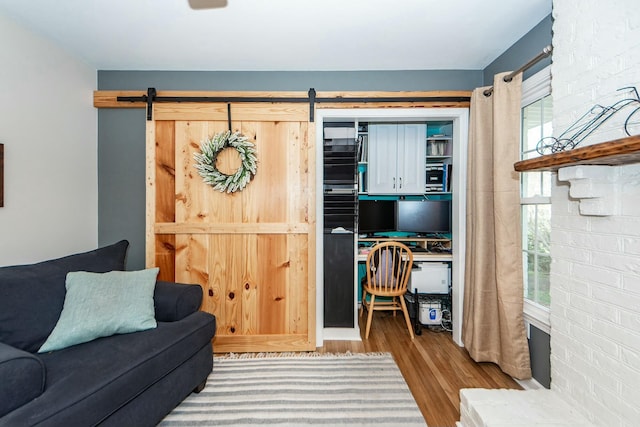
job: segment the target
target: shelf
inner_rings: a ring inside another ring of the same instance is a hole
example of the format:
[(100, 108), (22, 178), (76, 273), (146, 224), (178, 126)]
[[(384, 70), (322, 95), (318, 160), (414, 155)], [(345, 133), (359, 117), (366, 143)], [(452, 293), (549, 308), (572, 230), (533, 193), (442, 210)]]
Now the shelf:
[(574, 149), (567, 151), (538, 157), (531, 159), (521, 161), (514, 163), (514, 169), (519, 172), (536, 171), (556, 171), (560, 168), (577, 165), (622, 165), (640, 162), (640, 135), (636, 135), (615, 140)]

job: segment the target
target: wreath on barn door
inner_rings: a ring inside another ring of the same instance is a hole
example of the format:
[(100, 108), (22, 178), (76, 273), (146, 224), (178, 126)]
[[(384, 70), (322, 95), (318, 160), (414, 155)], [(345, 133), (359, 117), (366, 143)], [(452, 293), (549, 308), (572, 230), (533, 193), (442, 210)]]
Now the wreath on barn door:
[[(238, 132), (225, 131), (218, 133), (211, 137), (202, 141), (200, 147), (200, 153), (194, 153), (195, 167), (205, 183), (213, 186), (216, 191), (231, 193), (244, 189), (256, 173), (257, 167), (257, 160), (255, 146), (253, 143), (249, 142), (247, 137)], [(233, 147), (238, 153), (240, 157), (241, 163), (240, 167), (232, 174), (226, 174), (218, 170), (216, 163), (218, 155), (226, 148)]]

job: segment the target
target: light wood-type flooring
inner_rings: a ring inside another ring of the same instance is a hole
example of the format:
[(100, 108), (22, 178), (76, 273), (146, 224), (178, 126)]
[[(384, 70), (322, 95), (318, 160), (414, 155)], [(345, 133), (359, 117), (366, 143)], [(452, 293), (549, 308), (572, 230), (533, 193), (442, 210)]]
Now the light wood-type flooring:
[[(476, 363), (469, 356), (467, 352), (452, 341), (450, 333), (423, 328), (421, 335), (411, 340), (403, 317), (400, 313), (394, 317), (391, 312), (375, 312), (369, 339), (360, 341), (325, 341), (325, 345), (318, 352), (388, 352), (392, 353), (429, 427), (443, 427), (454, 426), (460, 418), (460, 402), (459, 391), (463, 388), (501, 388), (522, 389), (510, 376), (503, 373), (494, 363)], [(364, 327), (363, 321), (366, 317), (366, 313), (360, 320), (360, 327), (363, 335)]]

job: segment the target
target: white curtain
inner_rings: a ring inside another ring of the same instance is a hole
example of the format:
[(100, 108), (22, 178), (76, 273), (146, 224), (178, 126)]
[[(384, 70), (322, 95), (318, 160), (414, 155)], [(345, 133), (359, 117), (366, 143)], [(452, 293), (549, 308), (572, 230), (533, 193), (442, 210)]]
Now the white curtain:
[(512, 165), (519, 160), (520, 144), (521, 74), (516, 75), (511, 82), (504, 82), (503, 77), (509, 73), (495, 75), (492, 95), (488, 96), (484, 94), (486, 87), (477, 89), (472, 92), (468, 160), (466, 231), (467, 235), (466, 246), (464, 309), (462, 336), (465, 347), (473, 359), (479, 362), (494, 362), (506, 373), (518, 379), (531, 378), (529, 354), (523, 315), (523, 281), (521, 236), (519, 176)]

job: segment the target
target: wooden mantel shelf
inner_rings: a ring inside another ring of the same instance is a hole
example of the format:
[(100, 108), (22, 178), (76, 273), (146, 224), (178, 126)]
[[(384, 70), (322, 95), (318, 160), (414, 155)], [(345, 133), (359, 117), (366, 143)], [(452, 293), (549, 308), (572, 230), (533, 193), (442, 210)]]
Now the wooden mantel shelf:
[(562, 167), (578, 165), (621, 165), (640, 162), (640, 135), (636, 135), (615, 140), (603, 143), (596, 144), (563, 152), (542, 156), (514, 163), (514, 169), (519, 172), (534, 171), (556, 171)]

